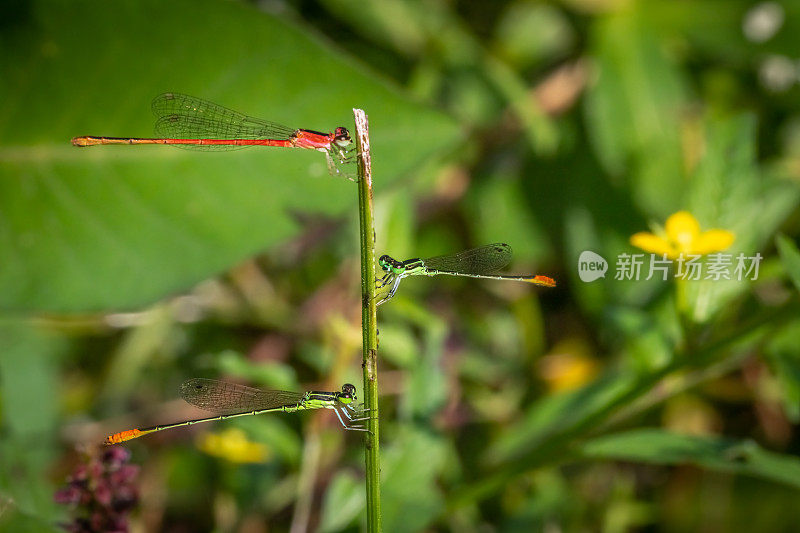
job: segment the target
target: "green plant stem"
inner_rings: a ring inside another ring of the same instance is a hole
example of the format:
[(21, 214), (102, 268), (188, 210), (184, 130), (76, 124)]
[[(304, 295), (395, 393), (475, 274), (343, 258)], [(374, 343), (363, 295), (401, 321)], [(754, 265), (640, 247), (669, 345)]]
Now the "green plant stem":
[(361, 261), (363, 357), (364, 407), (370, 410), (368, 425), (369, 432), (365, 433), (366, 495), (367, 532), (381, 532), (380, 495), (379, 413), (378, 407), (377, 354), (377, 314), (375, 294), (375, 238), (370, 146), (369, 142), (368, 119), (363, 110), (354, 109), (357, 155), (358, 153), (358, 185)]

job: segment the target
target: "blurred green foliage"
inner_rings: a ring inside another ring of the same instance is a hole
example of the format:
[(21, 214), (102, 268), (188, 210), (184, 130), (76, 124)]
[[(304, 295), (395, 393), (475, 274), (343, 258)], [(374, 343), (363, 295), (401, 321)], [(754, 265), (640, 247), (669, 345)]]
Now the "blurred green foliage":
[[(157, 93), (174, 90), (218, 100), (221, 104), (282, 123), (319, 130), (350, 122), (352, 106), (368, 107), (393, 127), (378, 128), (373, 140), (378, 169), (387, 168), (379, 189), (405, 173), (425, 155), (453, 144), (457, 132), (452, 121), (401, 96), (301, 30), (242, 5), (215, 2), (113, 6), (102, 2), (75, 4), (37, 3), (20, 23), (27, 31), (10, 36), (4, 55), (19, 71), (2, 85), (2, 100), (19, 102), (4, 109), (0, 140), (4, 146), (2, 204), (6, 228), (0, 249), (25, 271), (2, 269), (0, 306), (9, 310), (49, 310), (62, 312), (137, 308), (165, 294), (181, 290), (296, 234), (302, 215), (337, 216), (347, 209), (348, 185), (328, 178), (323, 159), (312, 153), (227, 152), (204, 160), (195, 153), (175, 150), (76, 150), (65, 142), (73, 136), (103, 131), (119, 136), (150, 136), (153, 125), (148, 103)], [(283, 175), (284, 179), (269, 179), (261, 168)]]
[[(344, 382), (361, 383), (356, 197), (354, 184), (327, 176), (321, 154), (267, 149), (208, 154), (157, 147), (72, 148), (68, 139), (79, 134), (149, 136), (149, 99), (163, 91), (185, 92), (288, 125), (324, 130), (351, 123), (350, 108), (363, 108), (371, 118), (378, 250), (399, 257), (430, 256), (503, 240), (517, 252), (512, 271), (544, 273), (559, 280), (556, 290), (443, 278), (406, 280), (396, 298), (379, 309), (383, 516), (385, 531), (456, 530), (628, 530), (632, 528), (786, 531), (797, 523), (800, 435), (800, 251), (800, 73), (800, 10), (795, 2), (610, 0), (401, 1), (119, 2), (13, 2), (0, 25), (0, 446), (0, 528), (40, 532), (69, 517), (51, 498), (79, 459), (72, 448), (95, 444), (110, 432), (195, 416), (176, 396), (182, 379), (203, 375), (281, 389), (337, 388)], [(197, 447), (211, 426), (163, 432), (129, 444), (140, 466), (141, 503), (132, 526), (146, 531), (348, 531), (363, 528), (363, 450), (359, 436), (343, 432), (331, 412), (229, 420), (267, 451), (263, 463), (239, 463), (236, 455)], [(728, 253), (763, 256), (757, 281), (616, 280), (616, 257), (637, 252), (628, 242), (636, 231), (660, 231), (669, 214), (686, 209), (706, 228), (723, 228), (737, 235)], [(578, 278), (578, 256), (589, 249), (610, 261), (606, 277), (587, 284)]]

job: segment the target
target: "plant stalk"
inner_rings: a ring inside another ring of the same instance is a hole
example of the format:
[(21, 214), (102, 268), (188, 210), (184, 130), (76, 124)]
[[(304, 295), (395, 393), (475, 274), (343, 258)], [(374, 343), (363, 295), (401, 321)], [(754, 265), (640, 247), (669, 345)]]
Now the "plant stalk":
[(363, 357), (364, 408), (369, 409), (370, 418), (367, 425), (369, 432), (365, 432), (366, 500), (367, 532), (376, 533), (381, 531), (380, 496), (379, 412), (378, 407), (377, 354), (377, 314), (375, 294), (375, 238), (371, 165), (371, 157), (368, 127), (368, 118), (362, 109), (354, 109), (357, 159), (361, 262)]

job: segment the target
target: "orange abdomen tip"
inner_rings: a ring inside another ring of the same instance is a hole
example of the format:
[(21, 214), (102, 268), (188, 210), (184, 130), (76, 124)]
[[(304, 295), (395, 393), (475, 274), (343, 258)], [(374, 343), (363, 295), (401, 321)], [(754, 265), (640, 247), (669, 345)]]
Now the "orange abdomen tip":
[(556, 281), (548, 276), (538, 275), (529, 279), (528, 281), (534, 284), (549, 287), (556, 287)]
[(111, 445), (116, 444), (130, 440), (138, 437), (142, 435), (143, 433), (137, 429), (133, 429), (111, 435), (107, 437), (104, 441), (104, 445)]

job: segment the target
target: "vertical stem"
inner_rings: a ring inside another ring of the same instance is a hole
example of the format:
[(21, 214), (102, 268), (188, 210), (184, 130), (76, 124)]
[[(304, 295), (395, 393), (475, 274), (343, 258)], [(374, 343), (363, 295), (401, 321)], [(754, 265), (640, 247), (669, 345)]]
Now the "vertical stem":
[(354, 109), (356, 132), (356, 145), (358, 157), (358, 185), (361, 262), (363, 355), (364, 405), (369, 410), (368, 432), (365, 433), (366, 495), (367, 531), (371, 533), (381, 532), (380, 495), (379, 413), (378, 408), (377, 358), (377, 326), (375, 288), (375, 239), (371, 166), (371, 157), (367, 117), (363, 110)]

